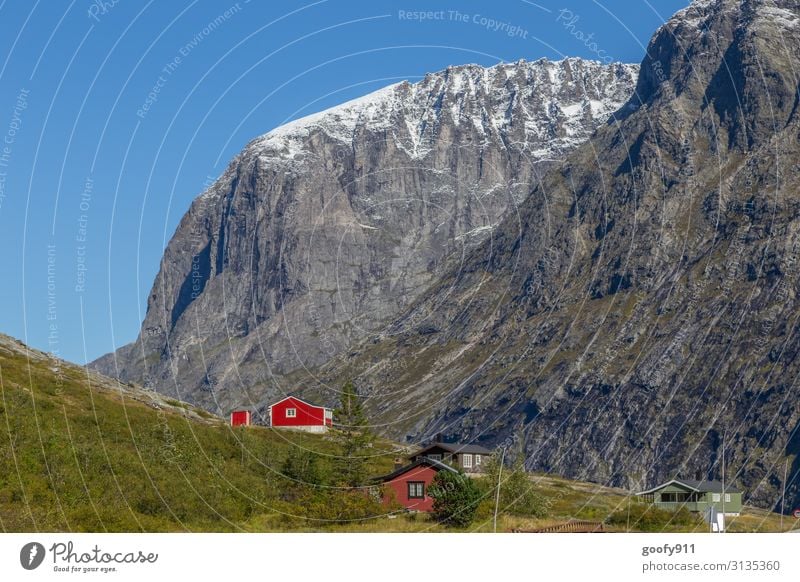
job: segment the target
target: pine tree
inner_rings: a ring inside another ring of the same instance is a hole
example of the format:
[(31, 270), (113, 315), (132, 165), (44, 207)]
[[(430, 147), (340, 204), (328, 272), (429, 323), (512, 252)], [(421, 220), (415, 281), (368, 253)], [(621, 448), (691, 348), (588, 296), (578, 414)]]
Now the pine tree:
[(436, 520), (451, 526), (466, 527), (473, 521), (477, 509), (482, 497), (481, 491), (475, 482), (463, 473), (445, 470), (441, 470), (436, 474), (429, 490), (429, 495), (434, 499), (433, 508), (433, 516)]
[(305, 450), (298, 448), (293, 448), (287, 456), (283, 464), (282, 473), (296, 485), (320, 485), (325, 483), (326, 475), (318, 455), (312, 451)]
[(340, 455), (338, 460), (339, 472), (342, 481), (346, 486), (359, 487), (365, 485), (367, 479), (366, 468), (366, 457), (374, 439), (362, 402), (352, 382), (347, 382), (342, 389), (340, 407), (335, 410), (334, 416), (338, 430), (337, 434), (340, 447)]

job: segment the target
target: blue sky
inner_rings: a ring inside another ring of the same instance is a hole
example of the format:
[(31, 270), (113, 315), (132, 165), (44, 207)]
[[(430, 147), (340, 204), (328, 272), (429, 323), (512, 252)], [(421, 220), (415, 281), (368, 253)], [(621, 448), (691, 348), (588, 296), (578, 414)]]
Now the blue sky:
[(414, 80), (450, 65), (576, 56), (639, 63), (654, 30), (688, 0), (560, 0), (479, 2), (463, 0), (269, 2), (88, 0), (27, 2), (0, 0), (0, 237), (4, 282), (0, 289), (0, 331), (74, 362), (86, 362), (136, 338), (163, 250), (189, 204), (249, 140), (286, 121), (339, 103), (403, 79)]

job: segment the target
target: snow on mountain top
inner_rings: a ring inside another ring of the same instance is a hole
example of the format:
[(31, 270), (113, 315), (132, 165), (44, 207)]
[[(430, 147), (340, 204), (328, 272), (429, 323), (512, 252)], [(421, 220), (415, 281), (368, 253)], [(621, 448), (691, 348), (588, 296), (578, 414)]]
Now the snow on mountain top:
[(347, 127), (353, 127), (359, 120), (364, 118), (371, 119), (378, 118), (380, 113), (384, 111), (387, 105), (391, 103), (396, 87), (401, 83), (397, 83), (385, 87), (373, 92), (325, 110), (296, 119), (278, 127), (268, 133), (263, 137), (278, 139), (299, 135), (303, 131), (330, 121), (335, 121)]
[(568, 58), (560, 61), (541, 59), (531, 62), (500, 63), (490, 67), (471, 64), (450, 67), (435, 73), (429, 73), (416, 83), (402, 82), (393, 84), (364, 96), (284, 124), (252, 142), (250, 146), (265, 161), (302, 162), (306, 155), (309, 136), (316, 131), (344, 144), (352, 144), (362, 131), (389, 133), (394, 136), (398, 147), (414, 158), (424, 157), (428, 153), (438, 127), (444, 122), (451, 122), (454, 126), (471, 125), (485, 138), (514, 126), (525, 133), (515, 137), (521, 145), (533, 140), (532, 152), (550, 147), (550, 155), (558, 155), (558, 151), (574, 145), (575, 141), (588, 137), (587, 120), (605, 118), (621, 107), (630, 96), (638, 74), (638, 65), (616, 63), (609, 65), (577, 58)]

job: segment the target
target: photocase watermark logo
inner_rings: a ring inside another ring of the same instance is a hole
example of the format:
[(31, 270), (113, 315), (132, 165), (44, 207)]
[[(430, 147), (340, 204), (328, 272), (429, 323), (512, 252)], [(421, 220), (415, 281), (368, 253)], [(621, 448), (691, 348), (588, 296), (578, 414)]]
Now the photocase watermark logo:
[(97, 544), (89, 548), (75, 546), (72, 541), (53, 543), (47, 550), (41, 543), (33, 542), (25, 544), (20, 551), (20, 565), (26, 570), (34, 570), (40, 567), (47, 557), (50, 565), (46, 567), (57, 573), (99, 573), (103, 574), (118, 572), (127, 567), (138, 567), (156, 563), (160, 557), (158, 553), (139, 550), (106, 550)]
[(45, 557), (46, 553), (44, 546), (37, 542), (30, 542), (23, 546), (20, 552), (20, 562), (22, 567), (27, 570), (33, 570), (39, 567), (42, 563)]

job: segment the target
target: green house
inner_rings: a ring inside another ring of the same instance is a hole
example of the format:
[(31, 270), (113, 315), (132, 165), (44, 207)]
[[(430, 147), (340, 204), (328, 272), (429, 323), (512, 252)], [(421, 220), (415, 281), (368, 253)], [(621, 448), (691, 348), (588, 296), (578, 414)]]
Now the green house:
[(712, 506), (719, 512), (728, 515), (739, 515), (742, 509), (742, 493), (737, 488), (726, 484), (723, 491), (723, 484), (719, 481), (700, 481), (677, 479), (673, 479), (667, 482), (636, 494), (642, 501), (652, 503), (658, 508), (667, 509), (676, 509), (683, 507), (693, 512), (703, 512)]

